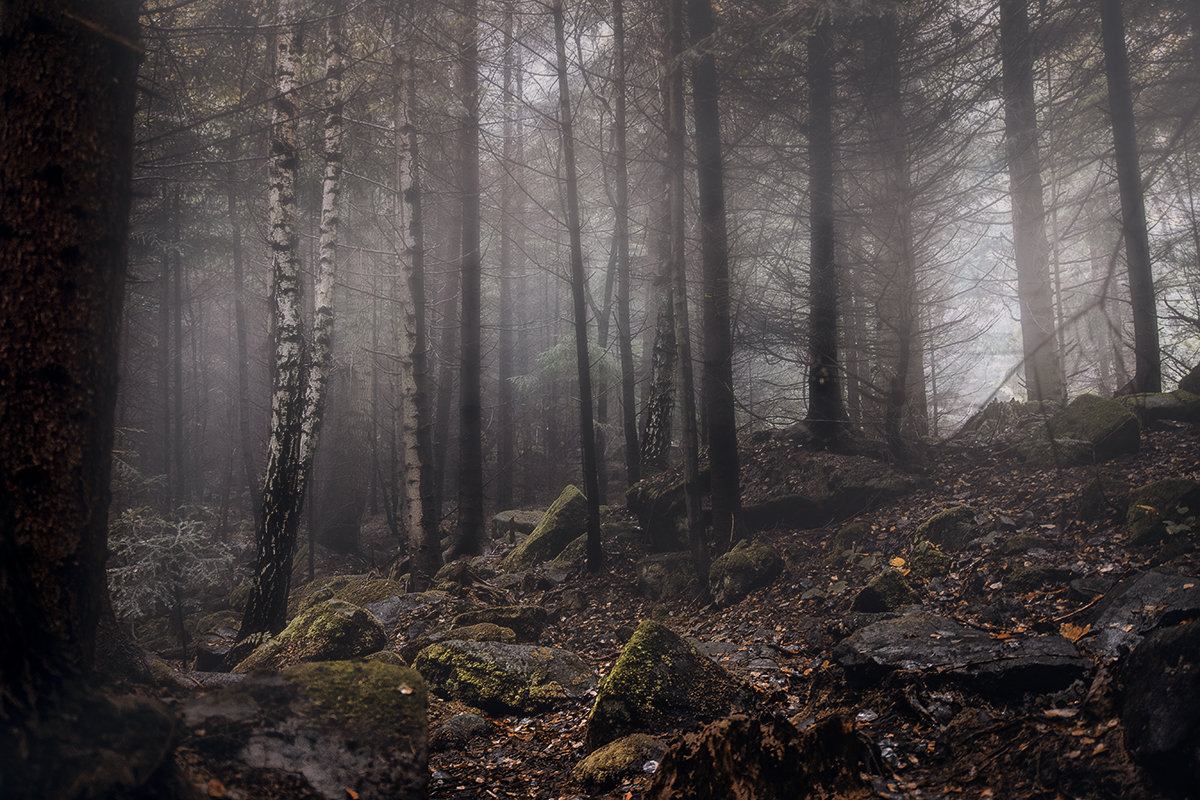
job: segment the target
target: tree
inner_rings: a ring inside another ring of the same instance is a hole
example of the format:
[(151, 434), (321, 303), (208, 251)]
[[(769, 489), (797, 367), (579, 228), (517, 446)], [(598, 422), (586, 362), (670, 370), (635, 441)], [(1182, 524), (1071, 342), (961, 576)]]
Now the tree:
[(1123, 13), (1120, 0), (1101, 0), (1100, 7), (1104, 56), (1119, 194), (1134, 326), (1135, 371), (1132, 390), (1139, 393), (1161, 391), (1161, 365), (1156, 302), (1153, 283), (1141, 173), (1138, 156)]
[(104, 574), (116, 390), (118, 330), (125, 288), (127, 229), (131, 196), (132, 132), (137, 70), (141, 57), (138, 23), (140, 3), (127, 0), (13, 0), (0, 15), (0, 93), (6, 101), (0, 121), (0, 319), (0, 642), (0, 793), (14, 797), (37, 796), (41, 787), (22, 782), (34, 769), (15, 747), (9, 722), (37, 708), (44, 710), (66, 683), (91, 672), (96, 663), (98, 626), (108, 599)]
[(1033, 56), (1026, 0), (1000, 0), (1000, 45), (1003, 68), (1003, 95), (1005, 115), (1005, 137), (1009, 175), (1026, 391), (1031, 402), (1065, 400), (1066, 389), (1061, 360), (1056, 342), (1048, 245), (1046, 237), (1046, 214), (1043, 199), (1033, 75)]

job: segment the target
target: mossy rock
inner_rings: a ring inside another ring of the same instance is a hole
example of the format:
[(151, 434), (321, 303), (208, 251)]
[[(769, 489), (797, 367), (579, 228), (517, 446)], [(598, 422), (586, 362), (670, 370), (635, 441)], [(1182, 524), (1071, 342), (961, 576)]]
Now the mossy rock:
[(1017, 533), (1004, 540), (999, 547), (999, 552), (1003, 555), (1019, 555), (1037, 549), (1043, 549), (1048, 550), (1052, 548), (1051, 543), (1043, 537), (1029, 533)]
[(1022, 565), (1013, 570), (1003, 582), (1009, 590), (1020, 593), (1034, 592), (1060, 584), (1065, 586), (1072, 576), (1071, 571), (1066, 569), (1037, 565)]
[(223, 636), (225, 632), (232, 631), (235, 635), (240, 626), (242, 615), (236, 611), (225, 610), (204, 615), (197, 619), (194, 628), (194, 634), (198, 637), (209, 635)]
[(779, 553), (765, 543), (751, 540), (741, 540), (730, 550), (713, 561), (709, 573), (709, 588), (717, 607), (726, 607), (739, 601), (755, 589), (768, 585), (777, 578), (783, 569), (784, 563)]
[(386, 643), (383, 626), (374, 616), (362, 608), (338, 599), (329, 599), (314, 604), (297, 615), (279, 635), (256, 648), (252, 654), (232, 669), (236, 673), (246, 673), (258, 670), (277, 670), (290, 665), (304, 662), (346, 659), (360, 657), (382, 649)]
[(492, 539), (514, 544), (532, 533), (543, 517), (543, 512), (538, 510), (513, 509), (499, 512), (492, 517), (491, 524), (491, 535)]
[(433, 578), (433, 585), (451, 584), (461, 587), (466, 587), (486, 581), (495, 576), (494, 572), (487, 568), (480, 557), (464, 556), (446, 564), (439, 568)]
[(408, 667), (407, 662), (396, 652), (389, 650), (380, 650), (364, 657), (362, 661), (386, 664), (402, 667)]
[(574, 539), (556, 556), (545, 564), (546, 573), (562, 572), (572, 573), (584, 567), (587, 553), (587, 534), (583, 533)]
[(538, 713), (584, 697), (596, 687), (595, 675), (579, 657), (565, 650), (543, 646), (450, 640), (429, 645), (417, 655), (413, 666), (435, 687), (449, 697), (479, 708), (497, 713)]
[(927, 580), (945, 577), (948, 573), (952, 564), (952, 558), (929, 541), (922, 541), (914, 545), (908, 561), (909, 572), (915, 577)]
[(875, 613), (893, 611), (919, 601), (918, 596), (901, 573), (895, 570), (886, 570), (876, 575), (855, 597), (850, 608), (854, 611)]
[(650, 555), (640, 560), (636, 565), (637, 585), (640, 593), (653, 600), (665, 600), (688, 597), (696, 595), (696, 571), (691, 552), (681, 551)]
[(1173, 421), (1193, 423), (1200, 422), (1200, 395), (1182, 389), (1173, 392), (1163, 393), (1148, 393), (1128, 395), (1118, 399), (1125, 407), (1135, 414), (1143, 426), (1162, 421)]
[(561, 553), (575, 538), (586, 531), (587, 499), (577, 487), (568, 485), (547, 511), (532, 533), (503, 560), (503, 567), (506, 571), (513, 572), (531, 568), (550, 560)]
[(1018, 455), (1029, 464), (1043, 466), (1053, 466), (1075, 464), (1089, 464), (1098, 460), (1093, 445), (1085, 440), (1066, 437), (1048, 438), (1043, 430), (1020, 443), (1017, 448)]
[(473, 641), (490, 641), (506, 643), (517, 643), (517, 635), (512, 629), (488, 622), (483, 622), (454, 629), (447, 631), (445, 638), (450, 640)]
[(1129, 506), (1126, 518), (1130, 544), (1141, 547), (1167, 543), (1183, 546), (1193, 545), (1200, 534), (1200, 483), (1187, 479), (1165, 479), (1144, 485), (1133, 490), (1129, 497)]
[(374, 603), (405, 594), (405, 589), (395, 581), (387, 578), (366, 577), (347, 583), (343, 586), (334, 590), (334, 597), (364, 608)]
[(1095, 476), (1086, 481), (1080, 488), (1075, 497), (1075, 509), (1077, 519), (1087, 522), (1094, 522), (1114, 516), (1124, 516), (1127, 512), (1130, 491), (1132, 487), (1126, 480), (1101, 476)]
[(1100, 462), (1117, 456), (1138, 452), (1140, 445), (1140, 425), (1136, 416), (1119, 401), (1086, 394), (1076, 398), (1049, 420), (1048, 428), (1053, 439), (1071, 439), (1085, 441), (1091, 445), (1094, 459)]
[(288, 606), (288, 616), (293, 617), (299, 613), (300, 608), (315, 594), (324, 590), (329, 590), (321, 595), (325, 599), (333, 596), (340, 590), (349, 585), (368, 578), (366, 574), (348, 574), (322, 577), (306, 583), (294, 581), (292, 585), (297, 587), (290, 594)]
[(531, 643), (538, 641), (545, 627), (551, 620), (552, 616), (550, 612), (542, 607), (526, 605), (486, 608), (462, 613), (454, 617), (451, 623), (451, 628), (463, 628), (483, 623), (489, 623), (512, 630), (515, 634), (518, 642)]
[(585, 786), (602, 788), (614, 785), (623, 777), (643, 774), (646, 762), (660, 760), (668, 747), (663, 740), (646, 734), (635, 733), (604, 745), (588, 755), (572, 769), (572, 778)]
[(360, 661), (338, 661), (298, 664), (284, 670), (282, 675), (284, 682), (298, 685), (312, 700), (314, 707), (309, 718), (354, 731), (358, 736), (397, 745), (409, 743), (413, 732), (426, 728), (427, 689), (423, 678), (415, 669), (375, 660)]
[(1196, 395), (1200, 395), (1200, 364), (1197, 364), (1183, 377), (1179, 381), (1178, 388), (1183, 391)]
[(472, 740), (489, 734), (494, 729), (492, 723), (482, 716), (474, 713), (459, 713), (449, 718), (435, 729), (430, 736), (430, 751), (439, 752), (459, 749)]
[(978, 513), (971, 507), (964, 504), (943, 510), (935, 514), (919, 525), (914, 534), (914, 542), (929, 541), (943, 551), (956, 552), (966, 547), (967, 543), (979, 534), (975, 519)]
[(863, 520), (856, 520), (841, 526), (832, 538), (828, 550), (827, 559), (828, 563), (838, 563), (843, 561), (852, 554), (863, 551), (869, 542), (873, 542), (873, 531), (869, 523)]
[(587, 722), (586, 747), (589, 752), (632, 733), (666, 733), (710, 721), (728, 713), (745, 702), (746, 692), (729, 673), (661, 623), (647, 620), (642, 622), (624, 647), (609, 673), (602, 680)]
[[(672, 480), (665, 475), (655, 475), (640, 481), (629, 488), (626, 493), (626, 504), (629, 511), (636, 516), (650, 549), (654, 552), (667, 552), (680, 550), (687, 546), (687, 529), (685, 499), (685, 482), (681, 476)], [(706, 492), (710, 483), (710, 474), (706, 466), (698, 477), (702, 493)]]
[(235, 611), (239, 612), (244, 612), (252, 590), (252, 584), (248, 583), (243, 583), (234, 588), (230, 594), (228, 602), (230, 608)]

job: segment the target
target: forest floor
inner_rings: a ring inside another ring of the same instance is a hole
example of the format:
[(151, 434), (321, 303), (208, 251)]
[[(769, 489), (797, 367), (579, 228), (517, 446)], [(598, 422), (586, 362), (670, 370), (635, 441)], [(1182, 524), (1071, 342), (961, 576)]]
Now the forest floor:
[[(781, 578), (729, 608), (658, 604), (638, 595), (634, 565), (646, 553), (637, 543), (617, 538), (607, 543), (605, 568), (597, 575), (582, 574), (570, 584), (583, 595), (583, 606), (547, 629), (546, 642), (578, 653), (604, 675), (621, 651), (622, 636), (648, 616), (697, 641), (725, 667), (758, 690), (767, 708), (800, 723), (839, 712), (854, 720), (878, 753), (875, 773), (853, 797), (922, 798), (1150, 798), (1158, 796), (1141, 770), (1128, 759), (1104, 670), (1092, 685), (1004, 704), (949, 692), (920, 691), (890, 680), (868, 688), (851, 686), (830, 657), (852, 597), (881, 566), (910, 552), (914, 527), (942, 507), (969, 502), (1007, 532), (993, 542), (958, 554), (946, 579), (923, 585), (922, 609), (992, 633), (997, 639), (1031, 633), (1060, 633), (1077, 639), (1083, 614), (1098, 599), (1069, 589), (1069, 580), (1079, 577), (1102, 589), (1149, 565), (1147, 554), (1127, 549), (1121, 520), (1085, 523), (1076, 518), (1076, 493), (1083, 483), (1098, 474), (1140, 484), (1166, 477), (1200, 478), (1200, 428), (1182, 426), (1145, 432), (1140, 454), (1097, 466), (1043, 469), (982, 449), (944, 447), (933, 450), (922, 488), (898, 500), (859, 515), (876, 533), (875, 546), (848, 566), (830, 567), (825, 554), (838, 524), (806, 531), (782, 526), (754, 534), (783, 553), (787, 566)], [(582, 703), (543, 716), (495, 718), (492, 735), (473, 740), (463, 750), (431, 754), (432, 798), (640, 798), (651, 776), (635, 776), (606, 791), (589, 790), (570, 781), (570, 769), (582, 758), (588, 704)], [(767, 444), (749, 453), (756, 481), (786, 481), (793, 460), (804, 455)], [(1037, 565), (1062, 579), (1034, 587), (1007, 583), (1015, 569)], [(1004, 555), (1003, 542), (1016, 533), (1036, 534), (1044, 544), (1027, 552)], [(1194, 552), (1155, 568), (1200, 576), (1200, 560)], [(434, 698), (430, 710), (431, 726), (462, 709), (457, 703)], [(949, 707), (954, 719), (929, 712), (934, 703)], [(556, 607), (556, 597), (522, 598)], [(963, 710), (974, 714), (974, 724), (961, 728)]]

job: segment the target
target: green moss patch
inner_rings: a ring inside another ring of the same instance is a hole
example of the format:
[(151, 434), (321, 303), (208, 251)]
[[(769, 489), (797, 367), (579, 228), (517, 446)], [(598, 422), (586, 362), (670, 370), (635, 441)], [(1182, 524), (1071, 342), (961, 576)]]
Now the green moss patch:
[(829, 563), (839, 563), (855, 553), (862, 552), (873, 540), (873, 532), (870, 524), (862, 520), (857, 520), (848, 523), (839, 528), (833, 537), (828, 548), (827, 559)]
[(728, 606), (742, 599), (753, 590), (770, 584), (783, 570), (783, 559), (773, 548), (761, 542), (742, 539), (729, 551), (719, 557), (712, 563), (709, 573), (709, 588), (718, 607)]
[(275, 670), (300, 662), (348, 659), (363, 656), (382, 649), (387, 642), (383, 628), (378, 620), (362, 608), (338, 599), (328, 599), (314, 604), (297, 615), (279, 635), (256, 648), (250, 656), (234, 667), (233, 672), (244, 673), (262, 669)]
[(1186, 479), (1165, 479), (1141, 486), (1130, 493), (1126, 520), (1130, 543), (1135, 546), (1148, 546), (1170, 541), (1176, 544), (1194, 544), (1200, 530), (1200, 483)]
[(1136, 453), (1140, 446), (1140, 425), (1136, 416), (1124, 405), (1118, 401), (1093, 395), (1081, 395), (1055, 414), (1047, 423), (1052, 439), (1083, 440), (1092, 446), (1094, 458), (1099, 461), (1128, 453)]
[(422, 676), (415, 669), (374, 661), (334, 661), (294, 665), (282, 673), (285, 682), (298, 686), (313, 701), (308, 716), (322, 727), (347, 728), (365, 738), (395, 746), (411, 740), (416, 731), (423, 732), (426, 726), (427, 688)]
[(918, 596), (902, 575), (894, 570), (885, 570), (873, 578), (855, 597), (852, 604), (852, 610), (862, 612), (882, 612), (893, 611), (918, 601)]
[(963, 549), (969, 541), (979, 535), (975, 520), (977, 513), (971, 506), (960, 505), (943, 510), (935, 514), (919, 525), (914, 535), (914, 542), (928, 541), (942, 550), (954, 552)]
[(661, 759), (667, 748), (663, 741), (651, 735), (636, 733), (614, 741), (592, 752), (572, 769), (572, 778), (587, 786), (604, 787), (613, 785), (624, 776), (641, 774), (646, 761)]
[(587, 501), (581, 490), (569, 484), (547, 511), (532, 533), (504, 559), (503, 566), (507, 571), (519, 571), (545, 562), (560, 554), (572, 541), (586, 530)]

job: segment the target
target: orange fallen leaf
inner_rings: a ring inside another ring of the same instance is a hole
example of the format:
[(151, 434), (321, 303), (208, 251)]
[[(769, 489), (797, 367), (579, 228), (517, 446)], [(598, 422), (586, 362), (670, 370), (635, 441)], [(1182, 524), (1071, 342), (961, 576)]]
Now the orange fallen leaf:
[(215, 797), (217, 798), (224, 797), (227, 793), (226, 787), (217, 778), (210, 778), (207, 784), (207, 793), (209, 797)]

